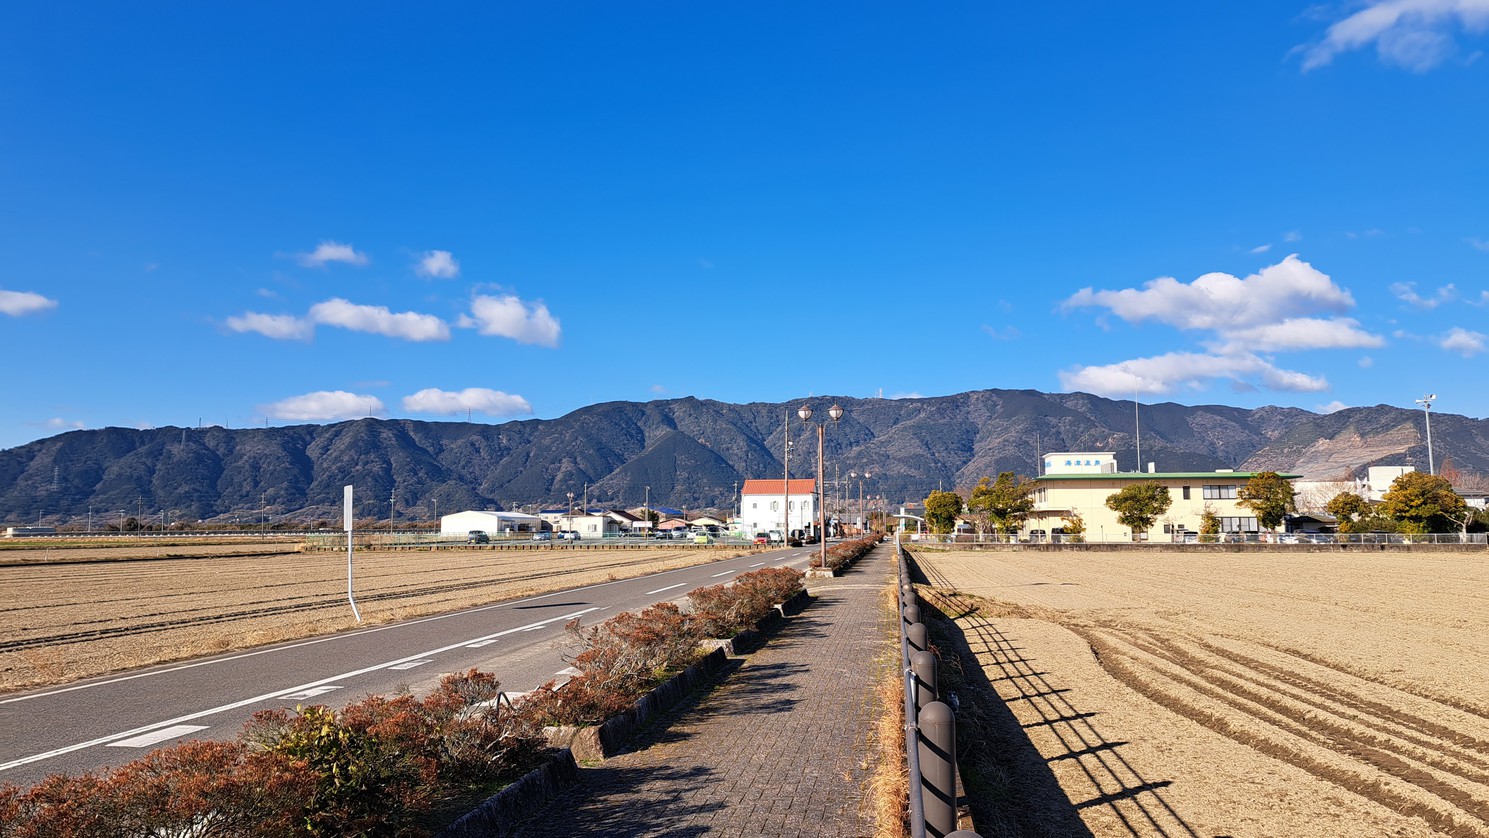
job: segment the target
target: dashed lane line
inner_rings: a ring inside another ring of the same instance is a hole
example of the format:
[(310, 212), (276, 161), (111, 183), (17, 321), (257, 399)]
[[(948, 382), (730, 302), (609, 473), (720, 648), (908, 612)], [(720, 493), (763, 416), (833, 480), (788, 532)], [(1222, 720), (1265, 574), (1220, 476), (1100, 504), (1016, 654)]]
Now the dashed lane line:
[[(456, 643), (386, 662), (339, 674), (297, 686), (255, 696), (160, 722), (70, 745), (0, 764), (0, 771), (41, 761), (94, 746), (104, 745), (156, 731), (163, 727), (182, 724), (268, 700), (285, 698), (290, 695), (400, 664), (464, 647), (472, 641), (464, 640)], [(558, 621), (565, 621), (601, 609), (597, 606), (544, 620), (538, 623), (506, 630), (475, 639), (476, 642), (530, 629)]]

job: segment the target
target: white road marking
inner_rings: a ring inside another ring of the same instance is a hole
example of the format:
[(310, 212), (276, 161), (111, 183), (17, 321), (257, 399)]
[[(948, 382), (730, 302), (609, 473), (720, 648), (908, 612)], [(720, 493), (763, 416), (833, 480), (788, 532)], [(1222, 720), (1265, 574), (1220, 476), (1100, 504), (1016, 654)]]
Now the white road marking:
[(557, 676), (576, 676), (582, 673), (576, 668), (571, 666), (554, 673)]
[(294, 693), (284, 695), (276, 696), (276, 698), (295, 700), (304, 700), (328, 693), (343, 688), (338, 685), (325, 685)]
[(109, 747), (132, 748), (148, 747), (167, 740), (181, 737), (208, 728), (204, 725), (186, 725), (182, 724), (162, 729), (128, 739), (109, 743)]
[(434, 662), (430, 659), (410, 661), (387, 667), (387, 669), (400, 671), (407, 670)]
[(482, 641), (475, 643), (469, 644), (464, 648), (481, 648), (493, 644), (498, 640), (492, 639)]
[[(375, 633), (502, 608), (508, 608), (559, 596), (632, 582), (635, 579), (618, 579), (480, 607), (444, 614), (430, 616), (357, 631), (338, 634), (237, 654), (157, 669), (40, 692), (0, 699), (0, 705), (48, 697), (74, 691), (94, 688), (206, 666), (227, 663), (276, 652), (289, 651), (314, 645)], [(650, 574), (657, 577), (691, 571), (690, 567)], [(6, 766), (0, 765), (0, 771)]]
[(738, 571), (731, 570), (731, 571), (722, 572), (722, 573), (713, 574), (710, 578), (716, 578), (733, 574)]
[(761, 562), (750, 565), (751, 568), (759, 567), (763, 566), (766, 562)]
[(680, 583), (646, 592), (646, 595), (652, 595), (656, 594), (677, 588), (683, 587), (686, 583)]
[[(460, 648), (473, 641), (465, 640), (457, 643), (430, 650), (389, 662), (384, 662), (321, 679), (294, 687), (252, 697), (156, 723), (74, 744), (0, 764), (0, 771), (32, 763), (95, 746), (106, 744), (153, 731), (162, 727), (189, 722), (283, 696), (287, 692), (309, 690), (337, 681), (349, 679), (401, 663), (434, 655)], [(565, 615), (556, 616), (539, 624), (568, 620), (601, 609), (592, 607)], [(493, 639), (527, 629), (523, 627), (510, 629), (480, 638), (475, 641)]]

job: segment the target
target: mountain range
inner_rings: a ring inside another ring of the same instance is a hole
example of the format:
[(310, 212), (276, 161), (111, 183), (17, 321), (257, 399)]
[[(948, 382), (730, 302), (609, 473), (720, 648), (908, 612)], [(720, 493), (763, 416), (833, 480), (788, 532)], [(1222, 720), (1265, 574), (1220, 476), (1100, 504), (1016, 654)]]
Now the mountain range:
[[(734, 404), (682, 397), (665, 401), (596, 403), (559, 418), (490, 424), (367, 418), (330, 424), (261, 428), (110, 428), (69, 432), (0, 452), (0, 520), (12, 524), (77, 522), (89, 514), (182, 520), (339, 519), (343, 485), (354, 485), (358, 517), (430, 520), (438, 512), (564, 505), (570, 492), (594, 506), (629, 507), (649, 503), (689, 509), (729, 509), (742, 480), (783, 476), (784, 443), (791, 438), (791, 476), (811, 477), (816, 471), (816, 431), (795, 417), (799, 402)], [(1307, 479), (1334, 480), (1360, 473), (1370, 465), (1428, 465), (1427, 440), (1422, 412), (1382, 405), (1318, 414), (1295, 408), (1141, 404), (1089, 395), (994, 389), (930, 398), (874, 399), (812, 397), (815, 424), (835, 400), (846, 414), (824, 432), (829, 489), (855, 499), (861, 487), (852, 474), (870, 474), (861, 491), (894, 504), (922, 499), (934, 488), (963, 489), (1002, 471), (1036, 475), (1041, 451), (1113, 451), (1122, 471), (1138, 469), (1138, 419), (1142, 462), (1163, 471), (1270, 470), (1301, 472)], [(1461, 474), (1489, 475), (1489, 421), (1450, 414), (1432, 415), (1433, 456), (1440, 471), (1449, 460)]]

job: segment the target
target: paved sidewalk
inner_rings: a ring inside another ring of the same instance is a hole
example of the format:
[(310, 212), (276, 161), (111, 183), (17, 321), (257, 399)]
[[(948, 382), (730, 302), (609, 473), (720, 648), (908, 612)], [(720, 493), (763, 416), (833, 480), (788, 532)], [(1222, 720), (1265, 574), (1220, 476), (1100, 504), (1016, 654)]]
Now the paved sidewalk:
[(581, 782), (526, 821), (516, 834), (523, 836), (870, 836), (876, 823), (867, 808), (864, 785), (874, 767), (874, 686), (884, 666), (893, 666), (892, 614), (880, 596), (894, 578), (893, 546), (879, 545), (843, 576), (814, 582), (816, 600), (702, 698), (688, 701), (634, 743), (631, 751), (581, 771)]

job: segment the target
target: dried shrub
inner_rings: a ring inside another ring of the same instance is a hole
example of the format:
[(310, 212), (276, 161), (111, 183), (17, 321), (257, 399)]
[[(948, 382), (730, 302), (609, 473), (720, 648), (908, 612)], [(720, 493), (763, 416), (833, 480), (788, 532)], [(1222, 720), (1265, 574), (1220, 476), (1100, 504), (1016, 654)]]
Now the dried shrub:
[(734, 636), (749, 626), (752, 621), (748, 619), (743, 599), (737, 595), (731, 586), (723, 584), (698, 588), (690, 592), (687, 597), (691, 611), (698, 623), (703, 636), (715, 638), (726, 638)]
[(696, 589), (688, 594), (690, 609), (699, 623), (703, 636), (723, 638), (731, 637), (763, 620), (777, 604), (784, 602), (804, 590), (802, 573), (790, 568), (766, 568), (739, 575), (732, 584), (711, 586)]
[(240, 742), (190, 741), (159, 749), (106, 775), (52, 775), (27, 791), (12, 785), (0, 788), (0, 834), (9, 838), (40, 838), (44, 836), (192, 836), (198, 838), (304, 835), (304, 820), (310, 806), (315, 779), (307, 767), (280, 755), (252, 750)]
[[(834, 570), (840, 569), (865, 554), (874, 546), (880, 542), (882, 536), (875, 534), (854, 540), (842, 542), (827, 549), (826, 552), (828, 568)], [(814, 557), (811, 563), (812, 567), (822, 567), (821, 557)]]
[(547, 750), (533, 717), (496, 704), (500, 684), (491, 674), (472, 671), (446, 676), (427, 698), (372, 696), (336, 712), (323, 706), (260, 712), (234, 742), (189, 741), (161, 749), (105, 775), (52, 776), (28, 790), (12, 785), (0, 786), (0, 838), (155, 836), (237, 836), (340, 835), (393, 836), (423, 834), (412, 821), (433, 803), (476, 785), (513, 779), (533, 767)]

